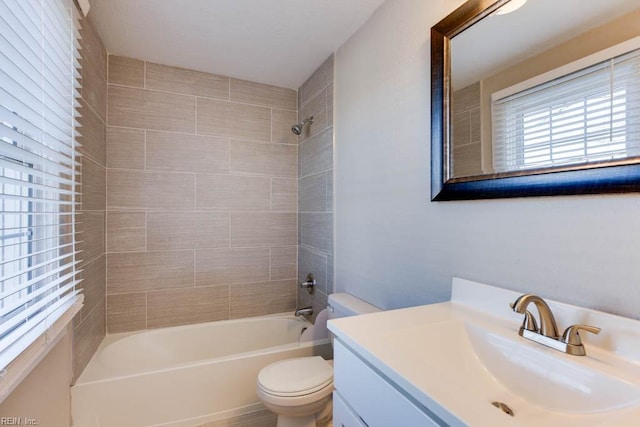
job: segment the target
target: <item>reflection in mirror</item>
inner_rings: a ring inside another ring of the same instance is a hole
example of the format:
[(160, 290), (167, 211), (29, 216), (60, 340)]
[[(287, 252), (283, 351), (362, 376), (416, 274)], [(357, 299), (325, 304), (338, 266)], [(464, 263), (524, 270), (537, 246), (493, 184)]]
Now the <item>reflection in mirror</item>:
[[(513, 175), (606, 166), (615, 163), (640, 163), (640, 8), (637, 0), (586, 1), (582, 0), (513, 0), (451, 38), (451, 140), (448, 147), (450, 158), (447, 178), (471, 180)], [(515, 10), (504, 13), (511, 2)]]

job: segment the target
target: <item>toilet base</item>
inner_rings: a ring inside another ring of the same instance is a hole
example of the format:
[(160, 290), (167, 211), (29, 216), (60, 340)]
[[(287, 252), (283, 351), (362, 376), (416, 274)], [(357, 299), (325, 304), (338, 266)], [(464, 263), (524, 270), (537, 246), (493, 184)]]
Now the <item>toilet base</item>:
[(330, 399), (320, 412), (310, 415), (302, 417), (289, 417), (282, 415), (278, 415), (277, 423), (277, 427), (333, 427), (332, 418), (332, 412), (333, 410), (332, 399)]
[(277, 427), (332, 427), (333, 425), (332, 420), (329, 420), (321, 424), (317, 422), (315, 416), (311, 416), (299, 418), (295, 418), (289, 417), (279, 416), (277, 422)]

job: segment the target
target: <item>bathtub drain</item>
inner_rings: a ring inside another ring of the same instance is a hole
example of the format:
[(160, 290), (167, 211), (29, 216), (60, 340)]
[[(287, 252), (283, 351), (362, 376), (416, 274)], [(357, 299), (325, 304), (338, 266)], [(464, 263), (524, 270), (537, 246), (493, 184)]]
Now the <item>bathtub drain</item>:
[(492, 402), (492, 405), (503, 411), (505, 413), (513, 417), (514, 415), (514, 413), (509, 406), (502, 402), (501, 402), (496, 401)]

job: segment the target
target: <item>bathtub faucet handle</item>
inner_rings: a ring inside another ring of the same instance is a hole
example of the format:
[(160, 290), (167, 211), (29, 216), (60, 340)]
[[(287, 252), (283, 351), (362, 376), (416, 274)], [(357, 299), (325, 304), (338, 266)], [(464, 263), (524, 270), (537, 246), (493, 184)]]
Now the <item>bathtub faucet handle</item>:
[(308, 273), (304, 282), (299, 285), (301, 289), (306, 289), (307, 293), (311, 295), (313, 295), (315, 291), (315, 287), (316, 283), (313, 273)]

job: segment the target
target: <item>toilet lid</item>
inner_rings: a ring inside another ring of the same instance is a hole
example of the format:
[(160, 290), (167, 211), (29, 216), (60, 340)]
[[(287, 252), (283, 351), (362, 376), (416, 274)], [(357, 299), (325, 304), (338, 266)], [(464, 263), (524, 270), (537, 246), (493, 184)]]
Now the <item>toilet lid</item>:
[(258, 376), (258, 383), (263, 390), (271, 394), (285, 396), (309, 394), (325, 387), (333, 382), (333, 369), (330, 363), (319, 356), (288, 359), (273, 363), (262, 369)]

